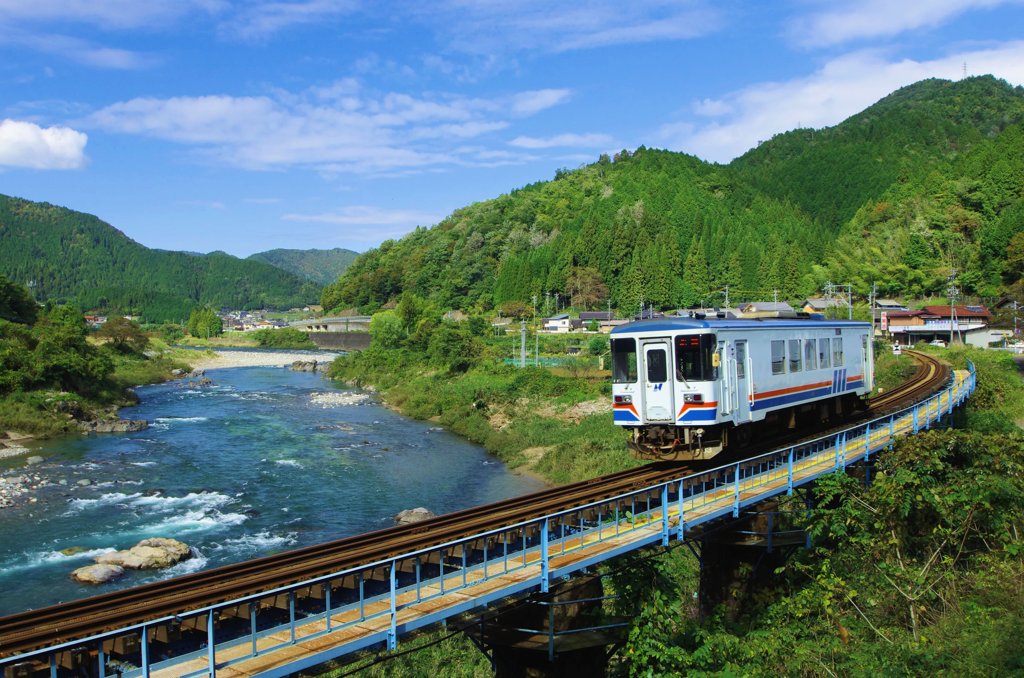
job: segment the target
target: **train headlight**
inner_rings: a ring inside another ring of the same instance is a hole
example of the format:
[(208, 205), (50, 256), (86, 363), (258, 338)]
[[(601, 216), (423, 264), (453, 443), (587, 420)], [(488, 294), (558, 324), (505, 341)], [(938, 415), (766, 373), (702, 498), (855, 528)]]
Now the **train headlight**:
[(632, 404), (632, 395), (614, 395), (614, 404)]
[(698, 393), (694, 394), (684, 394), (684, 402), (689, 403), (703, 403), (703, 395)]

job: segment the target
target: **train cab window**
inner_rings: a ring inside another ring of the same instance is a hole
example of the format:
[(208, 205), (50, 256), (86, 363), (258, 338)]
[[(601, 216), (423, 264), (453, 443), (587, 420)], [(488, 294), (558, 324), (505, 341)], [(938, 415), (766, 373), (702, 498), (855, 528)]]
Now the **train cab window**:
[(833, 354), (833, 367), (840, 367), (844, 365), (843, 346), (843, 342), (842, 338), (835, 338), (832, 340)]
[(819, 356), (818, 365), (819, 369), (831, 367), (830, 341), (828, 338), (818, 339), (819, 349)]
[(771, 340), (771, 357), (772, 375), (785, 374), (785, 340)]
[(681, 381), (712, 381), (717, 379), (717, 367), (714, 363), (713, 356), (716, 346), (716, 334), (703, 334), (701, 335), (683, 335), (676, 337), (675, 343), (676, 359), (676, 378)]
[(612, 339), (611, 343), (613, 383), (635, 383), (638, 377), (636, 343), (633, 338), (627, 339)]
[(815, 359), (816, 355), (815, 346), (815, 339), (806, 339), (804, 342), (804, 356), (805, 368), (809, 371), (816, 369), (816, 363)]
[(791, 373), (800, 372), (802, 368), (801, 347), (801, 343), (799, 339), (789, 340), (789, 372)]
[(650, 383), (665, 383), (668, 379), (668, 375), (666, 351), (662, 349), (650, 349), (645, 351), (645, 357), (647, 381)]

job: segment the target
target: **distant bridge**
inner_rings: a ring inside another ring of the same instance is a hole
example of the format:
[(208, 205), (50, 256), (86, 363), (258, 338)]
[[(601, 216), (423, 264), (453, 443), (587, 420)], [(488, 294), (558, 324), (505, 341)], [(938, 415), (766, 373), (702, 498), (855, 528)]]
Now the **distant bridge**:
[(305, 319), (289, 323), (290, 327), (308, 334), (317, 347), (323, 349), (352, 351), (363, 350), (368, 348), (370, 342), (369, 327), (371, 316), (345, 316), (338, 317)]

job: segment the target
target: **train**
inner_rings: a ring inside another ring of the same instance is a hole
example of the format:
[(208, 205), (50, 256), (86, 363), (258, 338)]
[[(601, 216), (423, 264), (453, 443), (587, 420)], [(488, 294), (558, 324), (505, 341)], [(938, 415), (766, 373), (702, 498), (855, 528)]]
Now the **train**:
[(675, 460), (707, 459), (725, 450), (747, 447), (751, 441), (809, 424), (846, 417), (866, 407), (864, 397), (873, 390), (873, 352), (870, 322), (826, 320), (819, 315), (785, 318), (746, 318), (698, 313), (686, 316), (640, 320), (614, 328), (611, 333), (613, 423), (631, 431), (629, 446), (644, 459)]

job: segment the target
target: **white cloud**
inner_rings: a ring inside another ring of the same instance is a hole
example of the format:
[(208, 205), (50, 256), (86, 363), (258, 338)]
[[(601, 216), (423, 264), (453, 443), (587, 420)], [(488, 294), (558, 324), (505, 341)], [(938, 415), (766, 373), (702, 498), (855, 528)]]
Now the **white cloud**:
[(546, 89), (520, 93), (511, 98), (510, 105), (511, 110), (515, 115), (528, 116), (563, 103), (569, 100), (571, 93), (568, 89)]
[(346, 207), (333, 212), (310, 214), (286, 214), (281, 218), (290, 222), (305, 222), (344, 226), (347, 241), (376, 244), (386, 239), (400, 237), (418, 226), (430, 226), (440, 221), (444, 216), (415, 210), (389, 209), (373, 206), (359, 205)]
[(724, 22), (718, 10), (704, 0), (634, 0), (624, 3), (617, 0), (580, 0), (570, 3), (553, 3), (548, 0), (523, 0), (513, 3), (503, 3), (486, 0), (449, 0), (424, 4), (420, 10), (421, 18), (432, 24), (439, 32), (448, 36), (445, 42), (454, 50), (476, 53), (531, 51), (560, 52), (617, 45), (639, 44), (668, 40), (681, 40), (706, 35), (720, 28)]
[(506, 116), (526, 117), (568, 99), (568, 90), (540, 90), (487, 99), (445, 95), (415, 96), (398, 92), (367, 93), (352, 79), (298, 93), (279, 91), (260, 97), (205, 96), (199, 97), (139, 98), (113, 104), (88, 116), (82, 124), (107, 131), (155, 138), (193, 146), (202, 156), (220, 163), (254, 169), (273, 169), (305, 165), (325, 172), (377, 174), (429, 169), (445, 165), (475, 165), (474, 153), (459, 150), (467, 140), (481, 139), (510, 126)]
[(714, 161), (726, 162), (776, 134), (799, 127), (817, 128), (834, 125), (869, 106), (896, 89), (927, 78), (958, 79), (966, 62), (972, 74), (992, 74), (1015, 84), (1024, 83), (1024, 40), (986, 49), (958, 53), (930, 61), (887, 61), (882, 53), (869, 51), (851, 53), (831, 61), (813, 75), (788, 81), (760, 83), (729, 94), (719, 100), (702, 102), (700, 108), (706, 111), (718, 109), (723, 112), (710, 123), (696, 125), (688, 121), (671, 121), (659, 130), (658, 143)]
[(86, 163), (84, 148), (87, 142), (87, 135), (66, 127), (52, 127), (44, 128), (32, 123), (5, 119), (0, 124), (0, 166), (22, 167), (36, 169), (79, 169)]
[(52, 22), (89, 24), (104, 29), (131, 29), (162, 26), (198, 9), (210, 13), (223, 9), (228, 3), (223, 0), (123, 0), (0, 0), (0, 25)]
[(812, 47), (830, 46), (857, 40), (884, 38), (889, 38), (908, 31), (939, 26), (964, 13), (975, 10), (991, 9), (1000, 5), (1011, 3), (1017, 4), (1021, 0), (898, 0), (860, 0), (856, 2), (842, 0), (831, 5), (829, 9), (801, 17), (792, 23), (789, 30), (790, 37), (800, 44)]
[(607, 134), (579, 134), (567, 133), (544, 138), (520, 136), (509, 142), (511, 146), (530, 149), (542, 149), (560, 147), (598, 148), (614, 145), (614, 140)]
[(302, 0), (297, 2), (259, 2), (246, 5), (234, 16), (224, 22), (220, 29), (222, 34), (247, 40), (261, 39), (287, 28), (298, 25), (317, 23), (354, 12), (361, 4), (356, 0)]
[(72, 61), (99, 68), (117, 70), (136, 70), (149, 67), (159, 61), (153, 56), (133, 51), (102, 46), (82, 39), (56, 34), (36, 34), (29, 32), (11, 32), (3, 36), (6, 43), (24, 46), (45, 54), (60, 56)]

